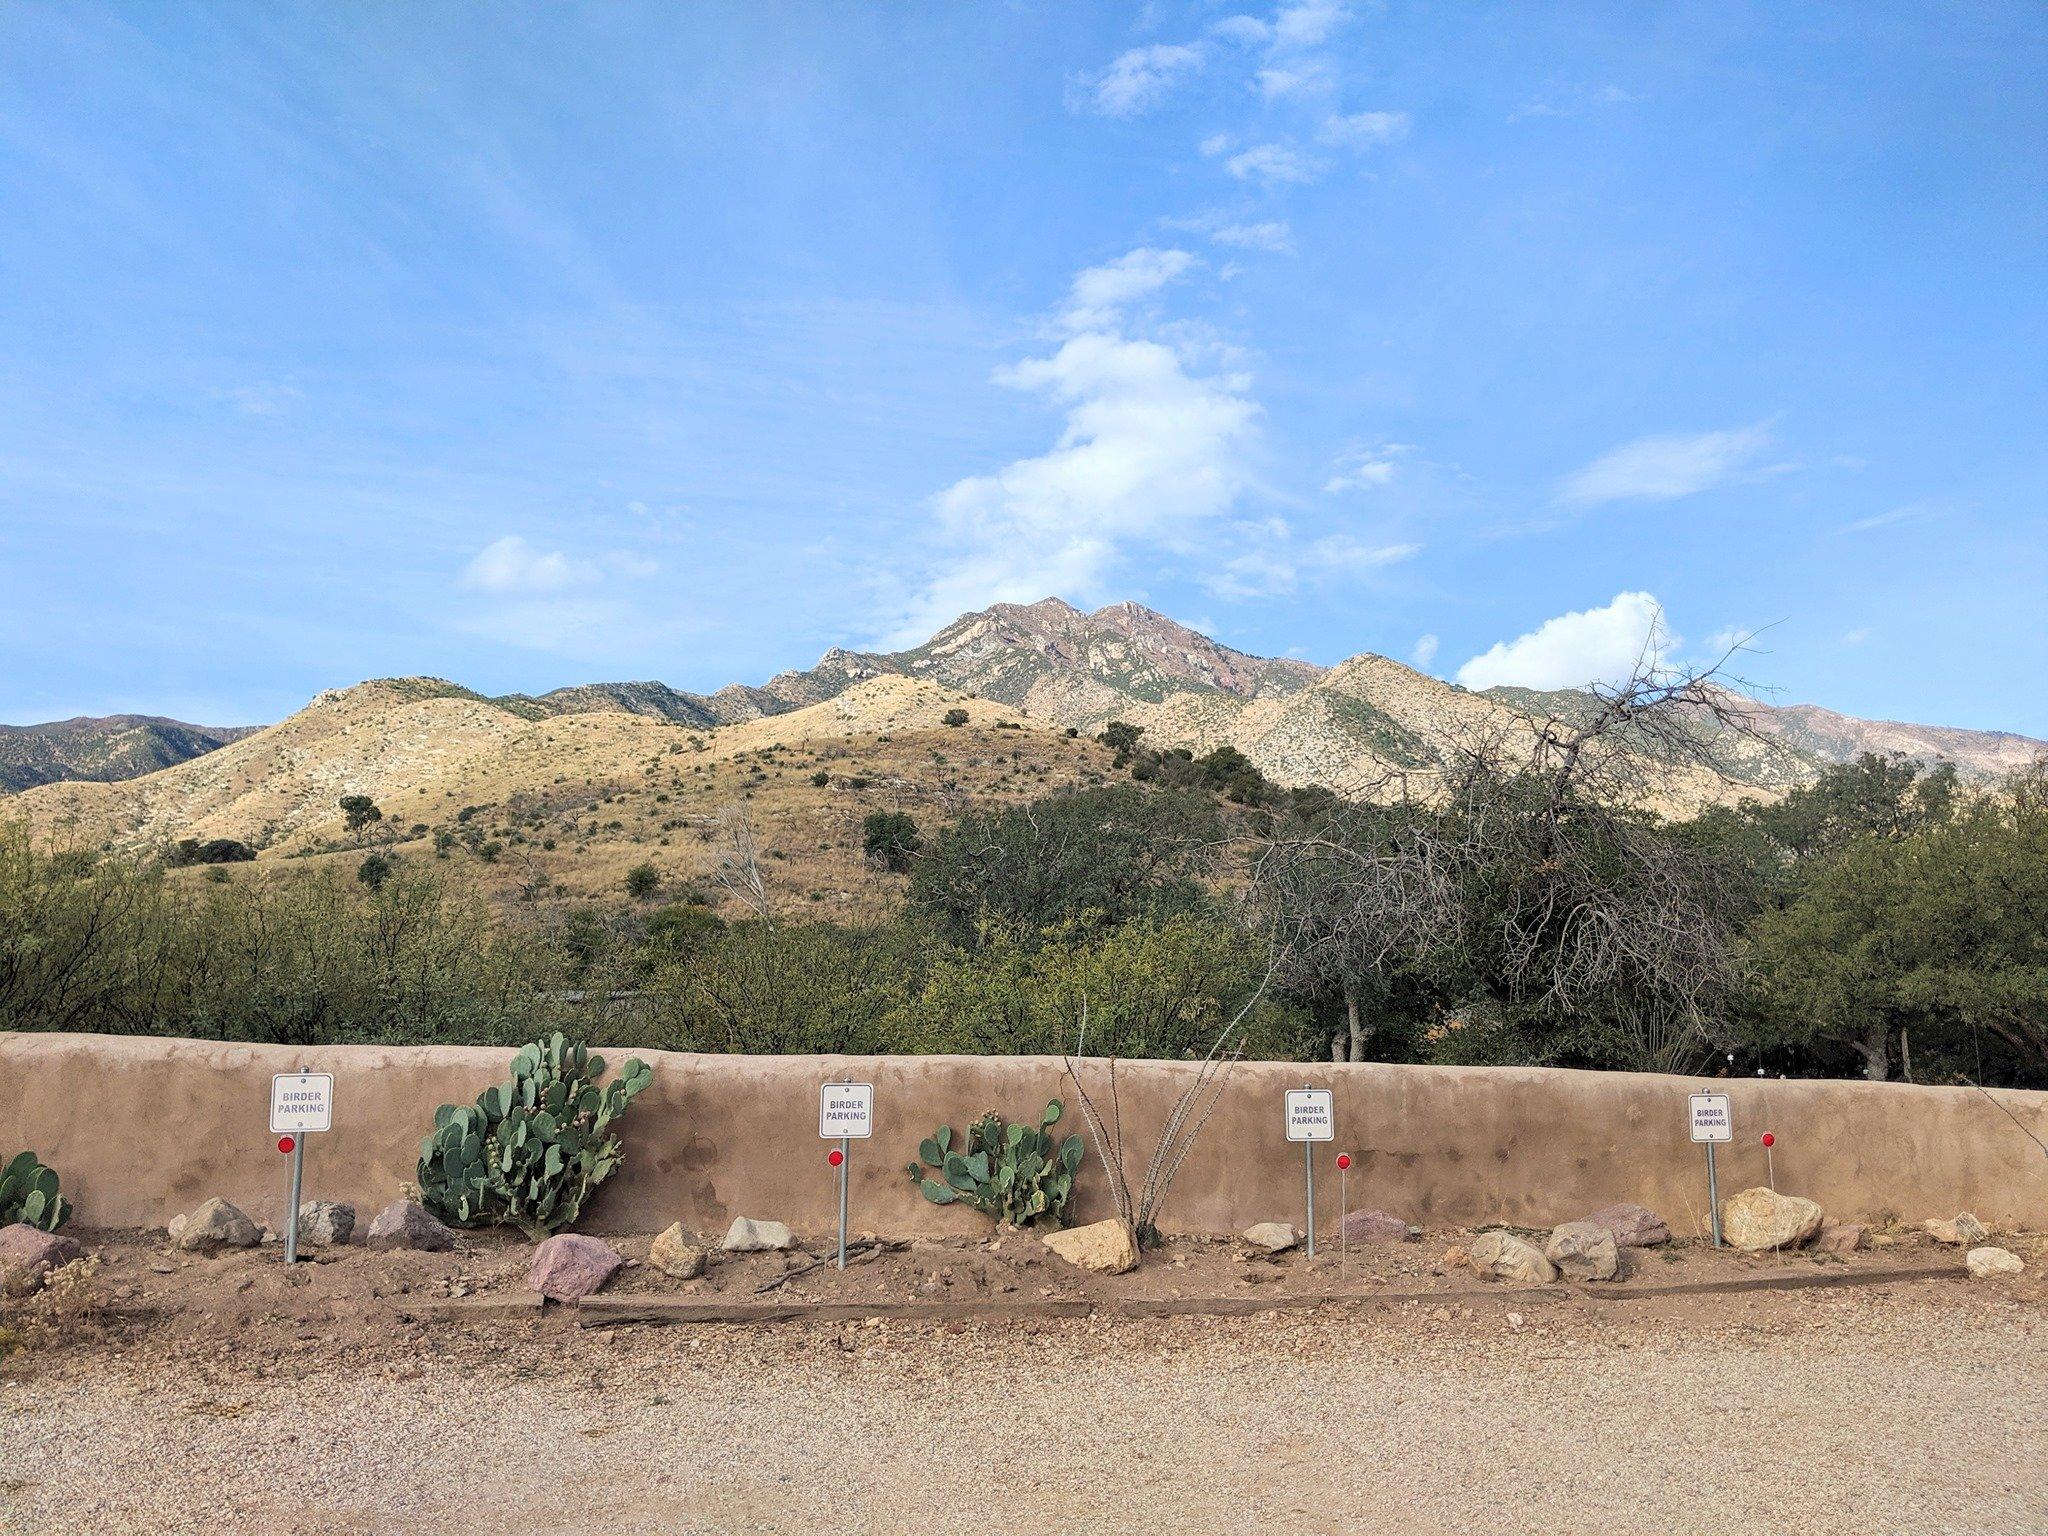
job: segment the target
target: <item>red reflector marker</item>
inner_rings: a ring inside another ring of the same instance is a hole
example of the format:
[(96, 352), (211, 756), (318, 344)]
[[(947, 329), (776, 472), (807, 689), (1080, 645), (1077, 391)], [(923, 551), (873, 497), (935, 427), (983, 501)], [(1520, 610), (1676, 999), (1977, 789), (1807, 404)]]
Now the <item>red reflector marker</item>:
[(1340, 1170), (1347, 1170), (1351, 1164), (1351, 1156), (1347, 1153), (1339, 1153), (1336, 1160), (1337, 1165)]
[(830, 1151), (828, 1155), (828, 1164), (836, 1169), (844, 1162), (844, 1154), (836, 1148)]
[(1767, 1132), (1762, 1135), (1762, 1144), (1767, 1148), (1773, 1147), (1775, 1143), (1775, 1138), (1773, 1133)]
[(279, 1153), (289, 1153), (294, 1149), (295, 1141), (292, 1136), (287, 1135), (279, 1138), (277, 1145)]

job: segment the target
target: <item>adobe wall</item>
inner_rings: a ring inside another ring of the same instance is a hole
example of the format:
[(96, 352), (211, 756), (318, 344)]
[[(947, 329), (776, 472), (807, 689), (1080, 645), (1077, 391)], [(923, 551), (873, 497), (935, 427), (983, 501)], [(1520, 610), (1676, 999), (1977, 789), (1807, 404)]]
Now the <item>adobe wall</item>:
[[(1775, 1131), (1778, 1188), (1816, 1198), (1832, 1216), (1917, 1218), (1969, 1209), (1993, 1224), (2048, 1228), (2048, 1159), (1997, 1105), (2048, 1142), (2048, 1094), (1875, 1084), (1841, 1081), (1699, 1081), (1675, 1077), (1539, 1069), (1248, 1063), (1231, 1068), (1223, 1096), (1175, 1182), (1161, 1221), (1169, 1230), (1231, 1232), (1259, 1219), (1301, 1220), (1302, 1151), (1281, 1139), (1282, 1090), (1311, 1084), (1335, 1089), (1338, 1141), (1318, 1151), (1318, 1223), (1339, 1214), (1334, 1151), (1351, 1150), (1350, 1203), (1385, 1207), (1427, 1227), (1498, 1220), (1544, 1226), (1620, 1198), (1653, 1206), (1682, 1234), (1703, 1230), (1706, 1205), (1703, 1157), (1685, 1136), (1686, 1094), (1708, 1086), (1732, 1093), (1737, 1140), (1720, 1154), (1723, 1195), (1765, 1179), (1760, 1132)], [(57, 1169), (86, 1226), (153, 1226), (215, 1194), (268, 1221), (282, 1217), (287, 1169), (266, 1126), (269, 1075), (303, 1066), (336, 1074), (336, 1129), (309, 1139), (305, 1194), (375, 1208), (398, 1194), (439, 1103), (469, 1100), (503, 1073), (511, 1051), (492, 1048), (337, 1046), (304, 1049), (141, 1037), (0, 1033), (0, 1153), (29, 1146)], [(898, 1236), (979, 1230), (981, 1218), (924, 1202), (903, 1172), (919, 1140), (944, 1120), (959, 1129), (985, 1108), (1032, 1116), (1055, 1094), (1070, 1106), (1061, 1129), (1084, 1129), (1057, 1059), (992, 1057), (752, 1057), (643, 1052), (655, 1075), (624, 1121), (625, 1166), (591, 1206), (585, 1225), (597, 1231), (654, 1231), (672, 1221), (715, 1233), (737, 1213), (785, 1220), (807, 1235), (832, 1229), (836, 1191), (816, 1129), (818, 1083), (847, 1076), (876, 1084), (877, 1135), (853, 1153), (852, 1226)], [(1115, 1074), (1135, 1183), (1166, 1114), (1196, 1069), (1190, 1062), (1125, 1062)], [(1093, 1145), (1081, 1176), (1080, 1220), (1110, 1214)], [(1089, 1064), (1090, 1089), (1107, 1104), (1103, 1064)]]

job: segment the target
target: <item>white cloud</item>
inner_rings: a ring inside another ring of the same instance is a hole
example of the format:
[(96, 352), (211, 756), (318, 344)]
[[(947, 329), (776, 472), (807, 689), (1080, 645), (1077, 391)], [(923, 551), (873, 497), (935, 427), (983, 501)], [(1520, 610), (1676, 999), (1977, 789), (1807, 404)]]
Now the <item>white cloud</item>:
[[(1248, 461), (1260, 414), (1244, 375), (1197, 376), (1182, 348), (1097, 328), (1073, 334), (1052, 354), (997, 371), (997, 383), (1052, 400), (1065, 412), (1061, 434), (1048, 451), (959, 481), (933, 499), (947, 560), (904, 607), (885, 644), (915, 643), (964, 611), (995, 601), (1032, 601), (1052, 593), (1092, 600), (1131, 547), (1179, 539), (1230, 511), (1251, 482)], [(1136, 283), (1105, 286), (1096, 297), (1152, 291)], [(1106, 327), (1117, 319), (1112, 304), (1093, 305)]]
[(1348, 115), (1334, 114), (1326, 118), (1319, 132), (1322, 142), (1348, 148), (1362, 148), (1394, 142), (1406, 136), (1411, 124), (1409, 113), (1397, 111), (1368, 111)]
[(615, 551), (593, 558), (572, 557), (559, 551), (541, 552), (516, 534), (492, 542), (473, 557), (461, 573), (461, 585), (492, 593), (542, 593), (598, 584), (612, 578), (634, 578), (652, 575), (658, 568), (653, 562), (627, 552)]
[(1770, 442), (1770, 431), (1762, 424), (1722, 431), (1647, 436), (1615, 448), (1562, 480), (1556, 496), (1561, 503), (1593, 505), (1625, 500), (1672, 500), (1704, 491), (1724, 483), (1749, 469), (1756, 455)]
[(1410, 656), (1411, 663), (1418, 669), (1427, 669), (1435, 658), (1440, 647), (1439, 637), (1431, 632), (1418, 637), (1411, 649)]
[(282, 415), (304, 398), (303, 391), (294, 385), (279, 383), (255, 383), (215, 391), (215, 397), (226, 402), (245, 415), (256, 417), (270, 417)]
[(1288, 524), (1277, 516), (1260, 521), (1239, 524), (1236, 531), (1246, 542), (1241, 551), (1201, 577), (1203, 584), (1218, 595), (1236, 599), (1273, 597), (1295, 591), (1306, 580), (1349, 574), (1359, 575), (1413, 558), (1423, 547), (1414, 543), (1373, 544), (1346, 534), (1327, 535), (1304, 544), (1296, 541)]
[(1333, 73), (1328, 61), (1313, 58), (1285, 64), (1266, 65), (1254, 73), (1254, 85), (1262, 97), (1272, 100), (1330, 90), (1334, 83)]
[(1272, 30), (1268, 23), (1250, 15), (1239, 14), (1220, 19), (1210, 27), (1211, 33), (1228, 41), (1245, 45), (1263, 45), (1271, 40)]
[(1272, 41), (1276, 48), (1305, 48), (1322, 44), (1350, 15), (1350, 6), (1343, 0), (1294, 0), (1277, 8), (1271, 29)]
[(1218, 243), (1240, 248), (1265, 250), (1289, 255), (1294, 251), (1291, 228), (1286, 221), (1267, 221), (1258, 223), (1225, 225), (1212, 231), (1210, 238)]
[(1192, 266), (1194, 257), (1184, 250), (1141, 247), (1103, 265), (1082, 270), (1074, 279), (1060, 320), (1067, 329), (1075, 331), (1113, 327), (1130, 305), (1157, 292)]
[(1371, 489), (1389, 484), (1395, 476), (1399, 459), (1413, 451), (1410, 444), (1389, 443), (1373, 448), (1356, 451), (1340, 457), (1324, 487), (1325, 494), (1339, 494), (1347, 491)]
[(1869, 626), (1859, 626), (1848, 631), (1842, 637), (1842, 644), (1851, 647), (1859, 646), (1871, 639), (1875, 630)]
[(1839, 531), (1845, 533), (1865, 532), (1926, 516), (1931, 510), (1925, 503), (1911, 503), (1880, 513), (1857, 519), (1843, 525)]
[(1257, 180), (1268, 186), (1311, 181), (1316, 173), (1316, 167), (1296, 150), (1282, 144), (1268, 143), (1253, 146), (1230, 157), (1225, 163), (1228, 173), (1240, 180)]
[(1512, 641), (1502, 642), (1466, 662), (1456, 673), (1457, 682), (1472, 690), (1503, 686), (1549, 689), (1577, 688), (1627, 677), (1641, 659), (1654, 663), (1677, 648), (1681, 641), (1665, 624), (1660, 603), (1646, 591), (1621, 592), (1606, 606), (1560, 615)]
[(1117, 57), (1094, 85), (1093, 102), (1096, 110), (1108, 116), (1127, 117), (1141, 114), (1165, 98), (1180, 80), (1200, 69), (1205, 52), (1199, 43), (1182, 44), (1154, 44), (1129, 50)]

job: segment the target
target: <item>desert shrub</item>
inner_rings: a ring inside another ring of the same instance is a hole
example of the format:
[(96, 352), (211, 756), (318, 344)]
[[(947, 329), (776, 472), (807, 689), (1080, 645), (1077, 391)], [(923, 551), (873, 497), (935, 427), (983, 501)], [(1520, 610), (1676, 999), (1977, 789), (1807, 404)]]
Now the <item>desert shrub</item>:
[(919, 1161), (908, 1164), (906, 1170), (928, 1201), (937, 1204), (964, 1203), (1003, 1224), (1026, 1226), (1041, 1222), (1065, 1227), (1076, 1177), (1085, 1153), (1081, 1137), (1072, 1134), (1057, 1146), (1049, 1129), (1060, 1119), (1064, 1106), (1055, 1098), (1048, 1103), (1035, 1127), (1018, 1121), (1007, 1125), (995, 1111), (988, 1111), (968, 1128), (961, 1152), (952, 1152), (952, 1127), (944, 1125), (919, 1144)]
[(863, 821), (863, 850), (869, 862), (879, 868), (895, 873), (906, 872), (922, 843), (914, 818), (901, 811), (876, 811), (869, 814)]
[(899, 924), (880, 928), (846, 928), (824, 923), (784, 925), (751, 920), (732, 924), (684, 954), (656, 963), (646, 983), (656, 1010), (657, 1039), (671, 1048), (748, 1053), (871, 1053), (903, 1050), (894, 1025), (919, 969), (930, 939)]
[(337, 803), (344, 816), (346, 830), (352, 834), (359, 833), (372, 824), (382, 819), (383, 812), (368, 795), (353, 794), (341, 797)]
[(202, 841), (188, 838), (179, 840), (165, 857), (166, 864), (175, 867), (232, 863), (253, 861), (257, 856), (254, 849), (236, 839), (220, 838)]
[(59, 1192), (59, 1178), (54, 1170), (41, 1163), (33, 1151), (23, 1151), (0, 1167), (0, 1226), (23, 1223), (54, 1232), (70, 1217), (73, 1207)]
[(653, 864), (644, 862), (632, 867), (627, 873), (625, 884), (628, 895), (636, 900), (644, 900), (652, 896), (660, 887), (660, 874)]
[(964, 708), (953, 708), (946, 711), (942, 718), (942, 724), (948, 727), (960, 727), (968, 724), (969, 714)]
[(374, 890), (381, 887), (389, 878), (394, 867), (391, 859), (379, 854), (371, 854), (362, 861), (355, 872), (358, 881)]
[(514, 1225), (534, 1239), (575, 1223), (589, 1195), (621, 1164), (620, 1143), (611, 1129), (651, 1079), (651, 1069), (636, 1058), (627, 1060), (618, 1078), (599, 1086), (606, 1062), (558, 1032), (524, 1046), (513, 1060), (510, 1081), (485, 1089), (473, 1106), (443, 1105), (436, 1111), (434, 1131), (423, 1139), (417, 1175), (423, 1203), (444, 1220), (459, 1226)]

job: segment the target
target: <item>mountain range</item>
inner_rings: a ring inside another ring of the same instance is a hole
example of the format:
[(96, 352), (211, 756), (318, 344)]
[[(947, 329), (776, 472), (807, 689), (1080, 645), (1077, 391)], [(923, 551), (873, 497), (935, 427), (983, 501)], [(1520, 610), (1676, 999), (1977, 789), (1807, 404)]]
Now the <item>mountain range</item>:
[[(1133, 602), (1086, 612), (1050, 599), (968, 613), (919, 646), (895, 653), (831, 650), (812, 668), (698, 695), (653, 682), (587, 684), (537, 695), (488, 696), (436, 678), (384, 679), (322, 694), (290, 718), (263, 729), (215, 731), (140, 716), (7, 729), (0, 742), (18, 790), (8, 809), (38, 829), (109, 847), (160, 848), (180, 838), (235, 838), (272, 855), (320, 855), (356, 844), (340, 835), (339, 796), (368, 793), (387, 813), (379, 837), (424, 839), (458, 825), (472, 842), (486, 831), (558, 882), (603, 881), (618, 862), (665, 847), (681, 878), (702, 874), (721, 806), (747, 802), (826, 899), (855, 880), (858, 816), (878, 803), (948, 814), (970, 799), (1034, 794), (1108, 775), (1108, 755), (1091, 738), (1111, 718), (1142, 727), (1146, 743), (1201, 752), (1232, 745), (1281, 785), (1319, 784), (1365, 798), (1423, 788), (1451, 751), (1477, 734), (1529, 733), (1532, 719), (1568, 719), (1589, 704), (1582, 692), (1469, 691), (1374, 654), (1330, 666), (1244, 654)], [(1780, 707), (1731, 696), (1753, 729), (1735, 733), (1704, 717), (1700, 729), (1718, 734), (1725, 780), (1689, 764), (1658, 763), (1653, 808), (1679, 816), (1741, 795), (1773, 796), (1865, 751), (1898, 752), (1986, 782), (2048, 753), (2048, 743), (2010, 734), (1860, 720), (1808, 705)]]

